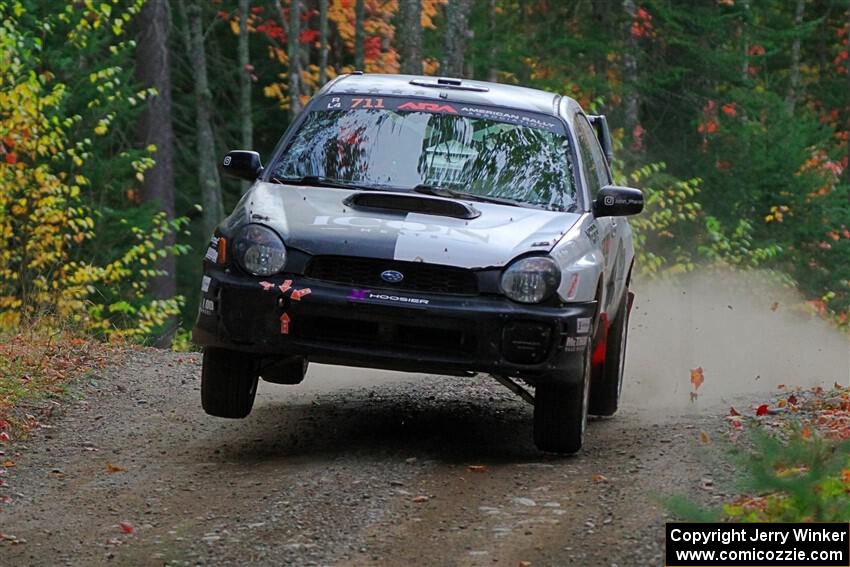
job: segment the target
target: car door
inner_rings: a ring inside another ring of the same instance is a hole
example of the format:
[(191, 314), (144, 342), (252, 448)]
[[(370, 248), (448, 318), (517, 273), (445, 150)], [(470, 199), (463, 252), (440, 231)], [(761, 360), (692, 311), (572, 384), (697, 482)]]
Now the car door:
[[(588, 186), (591, 202), (595, 201), (598, 193), (601, 188), (611, 183), (611, 176), (606, 159), (592, 127), (583, 113), (576, 113), (573, 121), (581, 155), (582, 169), (584, 178)], [(605, 295), (603, 309), (611, 315), (610, 309), (618, 298), (616, 294), (616, 259), (619, 246), (617, 235), (618, 231), (618, 217), (605, 217), (595, 219), (600, 239), (600, 244), (604, 258)]]

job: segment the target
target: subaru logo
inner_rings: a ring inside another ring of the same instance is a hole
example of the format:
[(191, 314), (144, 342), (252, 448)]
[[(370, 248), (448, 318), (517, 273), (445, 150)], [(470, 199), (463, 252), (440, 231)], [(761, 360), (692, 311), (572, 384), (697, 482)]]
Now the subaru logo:
[(390, 283), (399, 283), (404, 280), (404, 276), (401, 272), (394, 270), (387, 270), (382, 272), (380, 276), (383, 281)]

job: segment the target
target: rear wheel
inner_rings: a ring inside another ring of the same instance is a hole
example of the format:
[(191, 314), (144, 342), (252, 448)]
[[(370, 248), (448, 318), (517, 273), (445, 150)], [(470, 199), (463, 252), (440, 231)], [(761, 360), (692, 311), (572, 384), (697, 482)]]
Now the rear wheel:
[(623, 381), (629, 318), (628, 289), (624, 294), (618, 308), (617, 314), (609, 329), (607, 340), (606, 354), (602, 369), (597, 380), (594, 380), (591, 386), (590, 405), (589, 414), (601, 416), (611, 416), (617, 413)]
[(255, 397), (258, 380), (257, 364), (255, 358), (249, 354), (217, 348), (204, 348), (201, 385), (201, 396), (203, 409), (210, 415), (227, 418), (244, 418), (250, 413)]
[(567, 383), (541, 384), (536, 387), (534, 405), (534, 441), (539, 450), (568, 454), (577, 452), (582, 446), (587, 422), (591, 368), (590, 361), (590, 348), (586, 348), (580, 383)]

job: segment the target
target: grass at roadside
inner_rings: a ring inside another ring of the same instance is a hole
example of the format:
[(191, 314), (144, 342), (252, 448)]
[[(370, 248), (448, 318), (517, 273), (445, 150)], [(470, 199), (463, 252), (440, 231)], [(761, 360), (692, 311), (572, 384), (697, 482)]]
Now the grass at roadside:
[(73, 379), (78, 379), (104, 367), (111, 347), (99, 341), (81, 337), (69, 331), (33, 328), (13, 334), (0, 334), (0, 431), (8, 435), (12, 432), (20, 437), (34, 424), (35, 419), (28, 413), (33, 405), (46, 399), (67, 396), (69, 382)]
[(819, 387), (784, 394), (772, 403), (754, 408), (754, 416), (746, 417), (732, 407), (727, 418), (729, 425), (730, 457), (738, 476), (738, 496), (713, 509), (698, 506), (687, 498), (674, 498), (667, 502), (674, 515), (687, 519), (709, 521), (713, 520), (755, 522), (850, 522), (850, 388), (836, 384), (828, 390)]

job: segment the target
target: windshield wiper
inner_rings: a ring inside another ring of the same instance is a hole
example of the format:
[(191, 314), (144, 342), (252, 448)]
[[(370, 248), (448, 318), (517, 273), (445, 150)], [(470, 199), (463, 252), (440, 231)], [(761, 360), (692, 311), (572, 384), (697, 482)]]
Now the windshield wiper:
[(539, 208), (539, 206), (534, 204), (524, 202), (508, 198), (496, 197), (466, 192), (458, 191), (439, 186), (424, 184), (420, 184), (413, 188), (413, 192), (443, 197), (462, 199), (512, 206), (531, 208)]
[(365, 190), (386, 190), (383, 187), (338, 180), (323, 176), (308, 175), (297, 177), (287, 177), (281, 178), (273, 176), (269, 180), (275, 183), (302, 186), (309, 186)]

